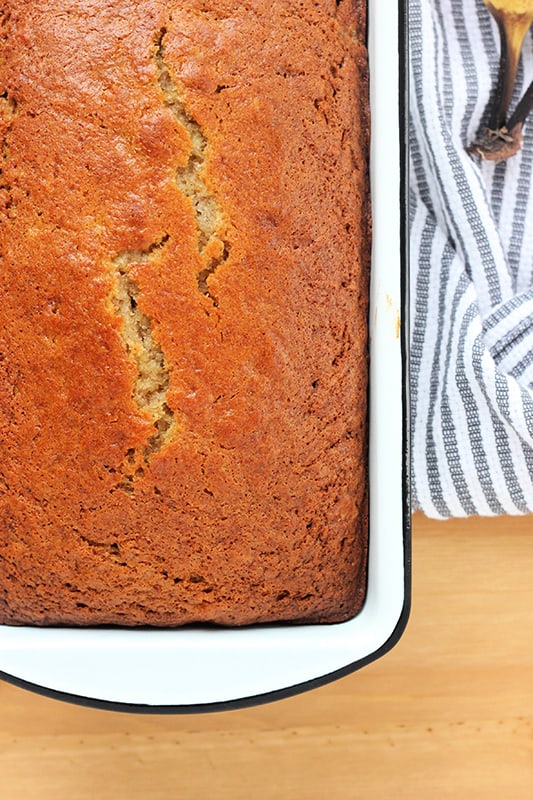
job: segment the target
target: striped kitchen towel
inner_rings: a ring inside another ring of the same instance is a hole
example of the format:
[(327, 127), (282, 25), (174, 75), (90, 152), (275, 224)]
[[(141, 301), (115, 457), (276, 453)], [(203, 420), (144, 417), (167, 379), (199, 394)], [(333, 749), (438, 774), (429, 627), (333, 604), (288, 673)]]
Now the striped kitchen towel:
[[(533, 509), (533, 116), (526, 122), (521, 153), (502, 163), (482, 162), (465, 152), (485, 120), (498, 69), (499, 33), (482, 0), (409, 0), (410, 55), (410, 106), (411, 340), (414, 506), (432, 517), (532, 513)], [(512, 108), (533, 78), (533, 37), (529, 33), (524, 46)]]

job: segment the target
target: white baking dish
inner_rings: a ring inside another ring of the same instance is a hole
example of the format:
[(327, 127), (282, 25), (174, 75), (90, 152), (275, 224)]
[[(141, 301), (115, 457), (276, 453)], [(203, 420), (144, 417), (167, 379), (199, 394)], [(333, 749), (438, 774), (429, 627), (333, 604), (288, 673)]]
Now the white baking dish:
[(0, 677), (35, 690), (75, 701), (126, 710), (188, 712), (263, 702), (303, 690), (355, 670), (387, 652), (398, 641), (407, 621), (410, 592), (408, 478), (408, 424), (405, 301), (406, 262), (404, 94), (403, 83), (405, 26), (401, 1), (399, 10), (388, 0), (369, 0), (369, 20), (372, 120), (373, 273), (371, 295), (370, 492), (370, 535), (368, 593), (363, 610), (350, 622), (327, 626), (271, 626), (242, 629), (121, 630), (111, 629), (48, 629), (0, 626)]

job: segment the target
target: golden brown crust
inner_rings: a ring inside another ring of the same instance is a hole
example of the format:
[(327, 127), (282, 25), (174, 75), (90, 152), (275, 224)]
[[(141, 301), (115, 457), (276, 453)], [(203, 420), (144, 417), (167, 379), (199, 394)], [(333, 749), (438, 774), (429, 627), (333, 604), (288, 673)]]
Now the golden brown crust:
[(9, 0), (1, 5), (0, 69), (2, 168), (0, 195), (0, 318), (0, 623), (176, 625), (201, 620), (233, 625), (276, 620), (337, 621), (354, 614), (363, 600), (366, 556), (366, 338), (368, 234), (366, 59), (359, 2), (200, 0), (127, 0), (40, 2)]

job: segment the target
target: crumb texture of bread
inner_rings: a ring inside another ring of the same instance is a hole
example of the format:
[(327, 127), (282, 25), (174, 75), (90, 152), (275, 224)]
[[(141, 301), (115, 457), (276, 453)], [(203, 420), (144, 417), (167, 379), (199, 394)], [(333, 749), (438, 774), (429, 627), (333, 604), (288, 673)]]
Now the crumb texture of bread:
[(0, 624), (178, 626), (189, 623), (338, 622), (355, 615), (365, 595), (367, 540), (367, 331), (369, 253), (368, 114), (364, 3), (359, 0), (167, 0), (44, 0), (38, 3), (4, 0), (0, 12)]

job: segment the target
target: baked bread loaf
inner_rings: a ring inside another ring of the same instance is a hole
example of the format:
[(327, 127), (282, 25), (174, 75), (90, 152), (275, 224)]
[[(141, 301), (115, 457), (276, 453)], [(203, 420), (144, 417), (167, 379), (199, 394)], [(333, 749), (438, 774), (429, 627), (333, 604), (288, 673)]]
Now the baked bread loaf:
[(197, 622), (237, 625), (271, 621), (334, 622), (355, 615), (364, 598), (367, 537), (366, 495), (367, 292), (369, 249), (367, 166), (368, 116), (364, 0), (167, 0), (7, 0), (1, 4), (0, 99), (1, 119), (0, 262), (0, 622), (7, 624), (102, 624), (171, 626)]

